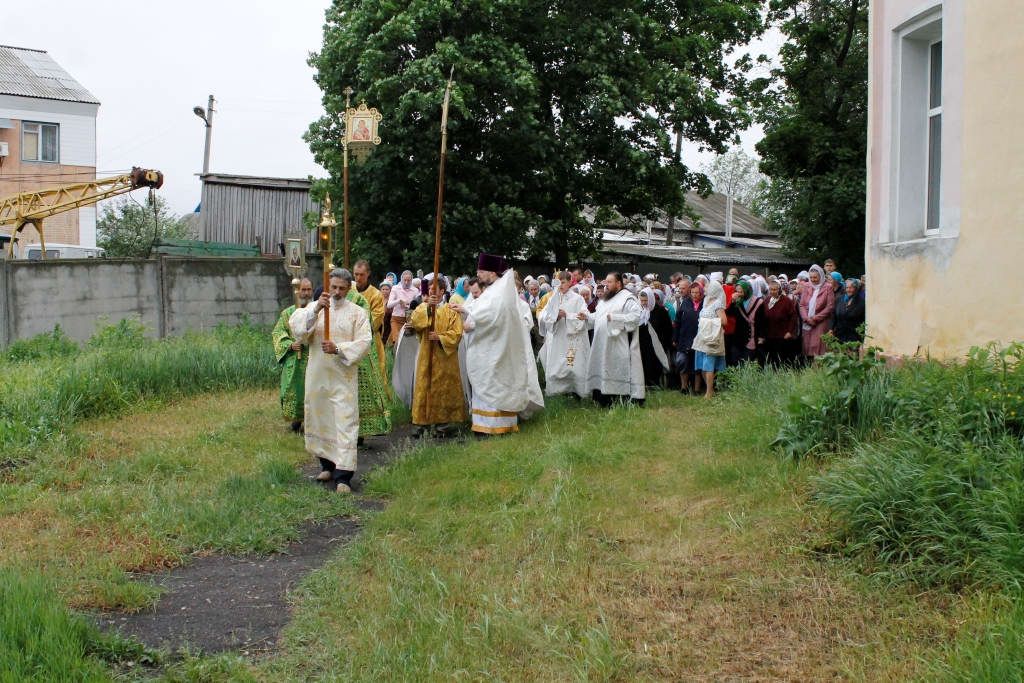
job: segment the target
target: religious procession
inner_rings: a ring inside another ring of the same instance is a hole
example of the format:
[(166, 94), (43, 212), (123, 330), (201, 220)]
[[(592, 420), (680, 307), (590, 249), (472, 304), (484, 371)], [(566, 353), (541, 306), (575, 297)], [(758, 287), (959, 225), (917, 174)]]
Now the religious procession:
[(503, 256), (480, 253), (474, 275), (449, 276), (432, 272), (416, 278), (411, 270), (389, 274), (375, 287), (369, 262), (359, 259), (351, 270), (336, 267), (327, 273), (328, 289), (300, 280), (297, 303), (282, 311), (273, 331), (274, 351), (281, 367), (280, 408), (292, 431), (303, 434), (306, 450), (320, 462), (319, 481), (333, 483), (338, 492), (351, 493), (362, 438), (390, 432), (390, 391), (410, 409), (417, 437), (449, 438), (467, 429), (478, 438), (518, 432), (520, 423), (544, 409), (545, 397), (566, 395), (607, 407), (625, 404), (642, 406), (649, 391), (674, 390), (711, 399), (716, 395), (716, 374), (741, 363), (786, 367), (809, 363), (827, 351), (824, 336), (829, 334), (843, 344), (863, 342), (865, 277), (844, 279), (832, 258), (794, 276), (741, 274), (738, 269), (691, 276), (676, 272), (663, 284), (658, 275), (611, 272), (598, 281), (591, 269), (572, 268), (525, 278)]

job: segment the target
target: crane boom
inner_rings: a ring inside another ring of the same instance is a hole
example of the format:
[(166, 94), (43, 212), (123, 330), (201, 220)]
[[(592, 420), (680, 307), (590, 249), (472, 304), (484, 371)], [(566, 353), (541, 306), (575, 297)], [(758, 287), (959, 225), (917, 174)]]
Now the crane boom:
[(43, 236), (42, 223), (45, 218), (70, 210), (94, 204), (100, 201), (143, 187), (158, 189), (163, 185), (163, 174), (159, 171), (134, 167), (129, 174), (79, 183), (68, 184), (46, 189), (21, 193), (0, 200), (0, 226), (13, 225), (9, 256), (12, 255), (20, 234), (26, 225), (34, 225), (43, 243), (42, 255), (45, 259), (45, 241)]

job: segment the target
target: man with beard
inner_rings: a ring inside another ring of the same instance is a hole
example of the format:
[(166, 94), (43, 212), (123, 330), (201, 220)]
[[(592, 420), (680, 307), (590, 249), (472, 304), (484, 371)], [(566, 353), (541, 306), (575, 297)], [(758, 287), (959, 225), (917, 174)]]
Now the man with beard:
[(645, 395), (643, 366), (639, 345), (638, 327), (642, 316), (642, 308), (636, 297), (625, 288), (621, 274), (617, 272), (610, 272), (605, 279), (605, 292), (594, 313), (582, 312), (577, 314), (578, 319), (587, 321), (594, 331), (594, 335), (588, 368), (587, 388), (597, 403), (606, 407), (617, 401), (635, 402), (642, 405)]
[(290, 421), (293, 433), (302, 430), (304, 397), (304, 384), (308, 355), (308, 351), (301, 341), (294, 337), (289, 326), (289, 319), (296, 310), (304, 308), (310, 303), (313, 293), (312, 282), (307, 278), (302, 278), (298, 291), (298, 305), (291, 305), (282, 311), (272, 331), (272, 338), (276, 359), (281, 368), (280, 395), (280, 403), (284, 418)]
[[(305, 384), (305, 443), (307, 452), (319, 459), (322, 469), (317, 479), (324, 482), (333, 481), (339, 493), (351, 493), (351, 481), (357, 467), (357, 440), (359, 428), (358, 369), (360, 362), (370, 350), (373, 338), (367, 313), (356, 304), (346, 299), (352, 284), (352, 273), (343, 269), (335, 269), (329, 274), (330, 291), (321, 295), (317, 303), (295, 311), (288, 322), (295, 339), (308, 345), (309, 353)], [(325, 339), (323, 310), (330, 308), (330, 339)]]
[(386, 303), (379, 289), (369, 283), (372, 273), (369, 264), (365, 259), (359, 259), (354, 265), (352, 271), (356, 292), (363, 296), (369, 306), (370, 320), (374, 336), (374, 347), (377, 358), (377, 366), (383, 382), (387, 383), (386, 367), (384, 349), (382, 338), (382, 329), (386, 308)]
[[(545, 342), (538, 355), (545, 372), (545, 395), (572, 394), (582, 398), (587, 395), (586, 386), (590, 346), (586, 322), (578, 318), (578, 313), (589, 310), (583, 297), (574, 292), (570, 274), (566, 271), (559, 271), (556, 276), (557, 287), (548, 305), (538, 316), (538, 325)], [(583, 291), (590, 291), (584, 285)]]

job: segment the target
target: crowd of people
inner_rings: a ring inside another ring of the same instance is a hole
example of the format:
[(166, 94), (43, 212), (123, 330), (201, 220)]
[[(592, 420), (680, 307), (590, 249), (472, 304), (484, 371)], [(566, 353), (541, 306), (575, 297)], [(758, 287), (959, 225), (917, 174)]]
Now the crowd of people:
[(469, 422), (472, 432), (481, 437), (518, 431), (518, 424), (544, 408), (544, 396), (570, 395), (606, 406), (621, 403), (643, 404), (648, 391), (661, 388), (714, 397), (716, 375), (729, 366), (745, 363), (780, 366), (804, 363), (825, 352), (827, 332), (843, 342), (860, 342), (864, 317), (864, 277), (844, 279), (831, 259), (795, 275), (741, 274), (738, 269), (691, 276), (675, 272), (665, 283), (657, 276), (611, 272), (598, 281), (591, 270), (573, 269), (523, 279), (500, 255), (480, 254), (475, 276), (389, 274), (374, 287), (369, 263), (360, 260), (352, 268), (330, 271), (328, 292), (315, 291), (310, 280), (301, 281), (297, 303), (282, 312), (273, 333), (274, 350), (281, 367), (281, 407), (293, 430), (304, 433), (306, 449), (321, 462), (320, 480), (348, 493), (357, 461), (357, 447), (364, 437), (391, 431), (390, 395), (392, 391), (408, 406), (419, 436), (445, 437)]

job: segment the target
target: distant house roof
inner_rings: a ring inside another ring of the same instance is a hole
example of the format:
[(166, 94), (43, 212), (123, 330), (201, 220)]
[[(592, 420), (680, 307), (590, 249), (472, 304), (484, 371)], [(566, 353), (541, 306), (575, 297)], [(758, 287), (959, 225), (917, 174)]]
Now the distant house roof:
[(65, 101), (99, 104), (99, 100), (74, 79), (44, 51), (0, 45), (0, 94)]
[[(706, 197), (701, 197), (698, 193), (690, 191), (686, 196), (686, 201), (691, 210), (700, 215), (699, 224), (696, 228), (688, 216), (677, 216), (674, 231), (699, 232), (703, 234), (718, 235), (725, 235), (725, 216), (726, 196), (718, 193), (712, 193)], [(734, 202), (732, 236), (737, 237), (778, 237), (775, 233), (765, 227), (763, 221), (752, 213), (749, 209), (738, 202)], [(649, 226), (643, 218), (629, 220), (617, 216), (614, 222), (616, 226), (620, 225), (625, 229), (624, 234), (646, 233), (649, 227), (652, 242), (663, 241), (668, 227), (669, 216), (660, 211)], [(596, 211), (595, 207), (585, 207), (583, 213), (587, 219), (593, 221)]]
[(199, 176), (204, 183), (248, 187), (302, 191), (309, 192), (313, 182), (306, 178), (287, 178), (267, 177), (213, 173)]
[(787, 256), (777, 249), (759, 248), (702, 248), (681, 246), (647, 245), (617, 244), (605, 245), (605, 254), (631, 256), (660, 261), (694, 264), (711, 263), (716, 264), (727, 263), (739, 266), (759, 264), (770, 265), (806, 265), (806, 260)]

